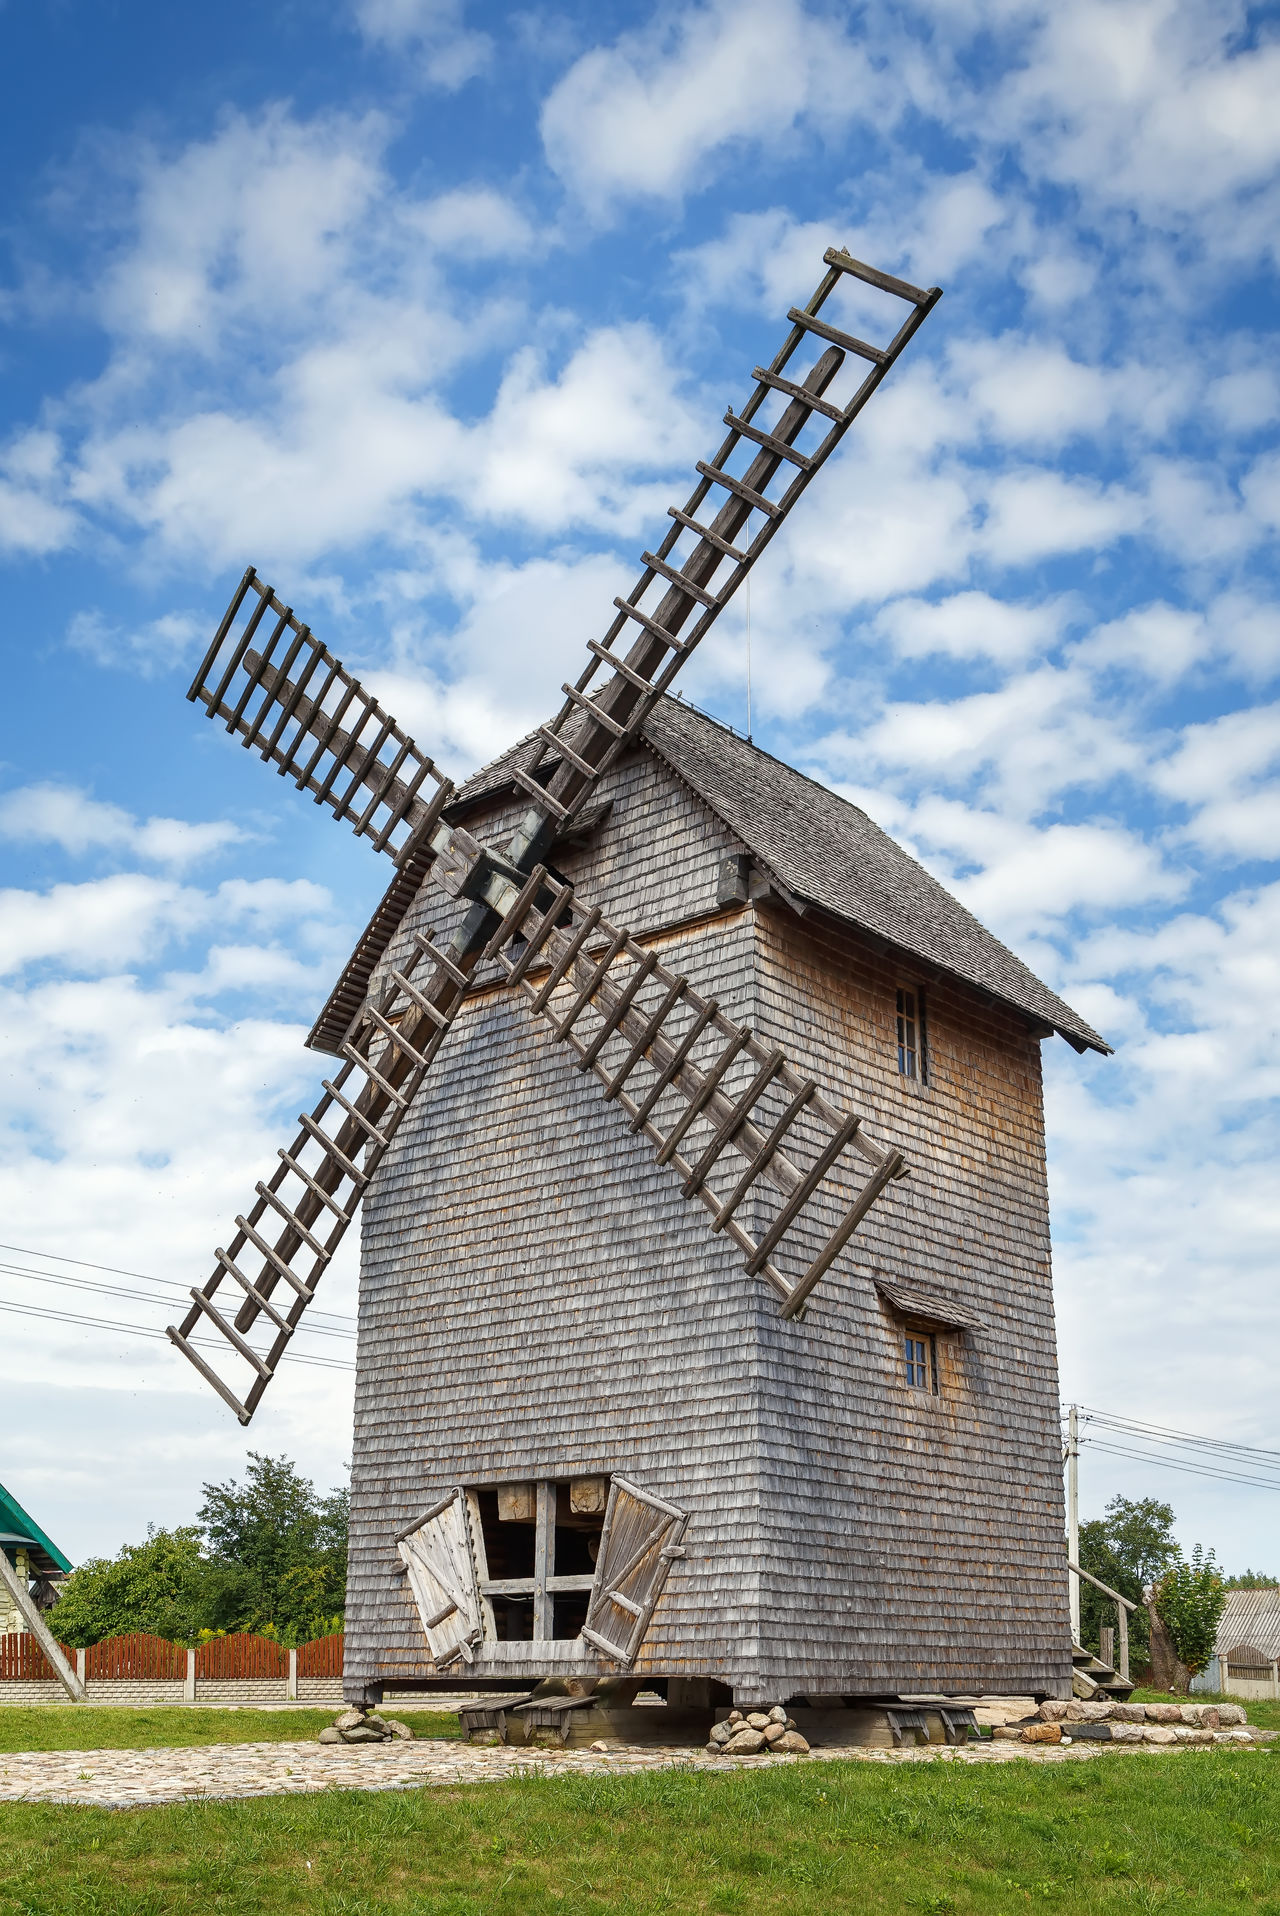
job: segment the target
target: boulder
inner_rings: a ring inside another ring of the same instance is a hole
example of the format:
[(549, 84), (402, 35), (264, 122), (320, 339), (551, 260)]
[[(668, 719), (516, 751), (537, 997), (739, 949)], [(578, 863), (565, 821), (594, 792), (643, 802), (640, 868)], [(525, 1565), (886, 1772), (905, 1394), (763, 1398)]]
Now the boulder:
[(1238, 1705), (1230, 1704), (1221, 1704), (1217, 1706), (1221, 1727), (1226, 1728), (1245, 1724), (1247, 1720), (1246, 1711)]
[(785, 1720), (781, 1722), (772, 1719), (761, 1733), (769, 1746), (776, 1746), (780, 1739), (787, 1734)]
[(734, 1725), (739, 1725), (745, 1721), (743, 1712), (735, 1708), (730, 1710), (727, 1720)]
[(1072, 1741), (1110, 1742), (1112, 1735), (1112, 1726), (1109, 1722), (1091, 1721), (1084, 1721), (1065, 1726)]
[(342, 1741), (348, 1744), (358, 1744), (381, 1743), (387, 1739), (381, 1729), (365, 1726), (359, 1726), (348, 1730), (340, 1731)]
[(738, 1726), (729, 1721), (716, 1722), (711, 1731), (709, 1747), (719, 1748), (728, 1742), (733, 1736)]
[(785, 1731), (772, 1746), (774, 1750), (781, 1753), (806, 1754), (810, 1752), (810, 1745), (806, 1738), (795, 1729)]
[(785, 1728), (787, 1721), (787, 1714), (785, 1708), (780, 1705), (774, 1705), (767, 1714), (771, 1722), (782, 1724)]
[(407, 1740), (414, 1740), (414, 1733), (410, 1725), (401, 1720), (385, 1719), (385, 1728), (389, 1733), (392, 1739)]
[(1134, 1721), (1113, 1721), (1107, 1726), (1111, 1732), (1110, 1741), (1114, 1743), (1127, 1743), (1138, 1744), (1143, 1741), (1145, 1733), (1145, 1725)]
[(1060, 1723), (1032, 1722), (1020, 1732), (1020, 1740), (1027, 1743), (1060, 1743), (1063, 1735), (1063, 1727)]
[(1184, 1724), (1210, 1730), (1219, 1729), (1221, 1720), (1218, 1707), (1210, 1704), (1189, 1704), (1181, 1707), (1181, 1714)]
[(343, 1739), (340, 1731), (336, 1727), (330, 1726), (319, 1731), (318, 1740), (321, 1744), (340, 1744)]
[(1114, 1702), (1112, 1706), (1112, 1715), (1110, 1720), (1132, 1724), (1140, 1724), (1146, 1721), (1145, 1707), (1142, 1703)]
[(367, 1714), (361, 1709), (352, 1708), (344, 1711), (336, 1718), (333, 1727), (341, 1732), (357, 1728), (363, 1725)]
[(1085, 1722), (1101, 1722), (1110, 1720), (1116, 1707), (1113, 1698), (1099, 1699), (1079, 1703), (1076, 1707), (1081, 1713), (1079, 1720)]
[(754, 1755), (766, 1746), (762, 1732), (748, 1726), (737, 1730), (730, 1742), (723, 1746), (723, 1753), (736, 1756), (743, 1755)]
[(1144, 1743), (1158, 1745), (1167, 1745), (1175, 1743), (1177, 1739), (1176, 1731), (1170, 1726), (1166, 1724), (1147, 1725), (1143, 1732)]
[(1059, 1722), (1070, 1715), (1073, 1710), (1077, 1710), (1084, 1706), (1050, 1698), (1040, 1704), (1037, 1714), (1043, 1722)]
[(1185, 1725), (1174, 1728), (1174, 1735), (1179, 1745), (1210, 1746), (1214, 1743), (1214, 1733), (1211, 1729)]
[(767, 1713), (760, 1711), (752, 1711), (747, 1716), (746, 1720), (751, 1729), (762, 1732), (767, 1726), (771, 1719)]
[(1149, 1723), (1164, 1724), (1179, 1723), (1183, 1721), (1181, 1707), (1175, 1704), (1155, 1703), (1148, 1703), (1143, 1706), (1146, 1719)]
[(992, 1740), (1021, 1740), (1022, 1734), (1022, 1729), (1015, 1725), (995, 1725), (992, 1730)]

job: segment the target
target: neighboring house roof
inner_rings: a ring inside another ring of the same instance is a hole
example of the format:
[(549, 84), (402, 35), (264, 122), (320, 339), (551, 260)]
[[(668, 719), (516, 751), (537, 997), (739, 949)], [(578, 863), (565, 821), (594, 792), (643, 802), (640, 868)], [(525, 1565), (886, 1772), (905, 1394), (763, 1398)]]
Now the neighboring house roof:
[(15, 1547), (26, 1545), (32, 1574), (50, 1576), (68, 1573), (73, 1567), (69, 1559), (64, 1556), (10, 1493), (0, 1486), (0, 1542), (12, 1559)]
[(1230, 1591), (1218, 1626), (1215, 1649), (1218, 1654), (1228, 1654), (1245, 1645), (1260, 1652), (1267, 1661), (1280, 1658), (1280, 1585), (1267, 1588)]
[[(642, 727), (641, 742), (722, 819), (784, 895), (800, 909), (815, 907), (1051, 1026), (1079, 1050), (1110, 1051), (1104, 1040), (920, 865), (859, 808), (682, 701), (667, 696), (654, 707)], [(380, 905), (313, 1032), (311, 1042), (331, 1038), (356, 989), (362, 989), (408, 905), (407, 888), (398, 878)], [(515, 787), (510, 767), (531, 745), (533, 734), (474, 775), (460, 790), (450, 814)]]

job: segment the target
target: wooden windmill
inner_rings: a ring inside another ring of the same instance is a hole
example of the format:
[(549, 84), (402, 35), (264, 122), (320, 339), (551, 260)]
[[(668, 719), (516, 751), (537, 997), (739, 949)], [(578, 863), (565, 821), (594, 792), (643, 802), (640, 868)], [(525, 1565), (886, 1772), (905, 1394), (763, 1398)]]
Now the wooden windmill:
[[(913, 1621), (883, 1655), (859, 1606), (889, 1560), (835, 1599), (844, 1623), (801, 1614), (820, 1594), (806, 1571), (782, 1574), (765, 1507), (775, 1473), (854, 1480), (815, 1426), (803, 1461), (779, 1462), (765, 1407), (769, 1396), (836, 1403), (855, 1231), (892, 1264), (872, 1294), (935, 1399), (947, 1362), (936, 1342), (973, 1336), (979, 1319), (954, 1289), (920, 1287), (920, 1218), (889, 1228), (916, 1181), (912, 1129), (864, 1098), (847, 1054), (816, 1043), (814, 979), (764, 961), (761, 928), (780, 901), (804, 914), (805, 900), (720, 793), (777, 761), (706, 770), (716, 753), (753, 751), (665, 696), (679, 671), (940, 297), (830, 250), (823, 279), (743, 406), (665, 535), (548, 725), (460, 791), (251, 569), (245, 574), (188, 695), (395, 863), (389, 889), (310, 1038), (342, 1061), (169, 1336), (245, 1424), (254, 1414), (358, 1206), (365, 1200), (347, 1670), (354, 1697), (397, 1685), (634, 1671), (756, 1695), (898, 1693), (907, 1680), (969, 1684), (993, 1666), (987, 1622), (931, 1653)], [(1035, 1428), (1035, 1459), (1022, 1465), (1014, 1580), (1027, 1639), (1020, 1680), (1065, 1680), (1065, 1597), (1042, 1571), (1055, 1508), (1044, 1391), (1057, 1388), (1038, 1295), (1033, 1386), (1012, 1424)], [(929, 895), (936, 936), (988, 939), (968, 971), (988, 965), (1020, 1050), (1057, 1028), (1079, 1045), (1102, 1043), (936, 886)], [(828, 324), (820, 310), (846, 275), (904, 304), (906, 317), (883, 349)], [(709, 1411), (718, 1435), (694, 1462), (678, 1405), (708, 1368), (751, 1381), (740, 1427)], [(896, 989), (898, 1075), (926, 1089), (919, 983)], [(877, 946), (894, 944), (892, 871)], [(928, 976), (969, 975), (938, 951)], [(786, 802), (805, 834), (803, 780)], [(757, 812), (780, 805), (778, 768)]]

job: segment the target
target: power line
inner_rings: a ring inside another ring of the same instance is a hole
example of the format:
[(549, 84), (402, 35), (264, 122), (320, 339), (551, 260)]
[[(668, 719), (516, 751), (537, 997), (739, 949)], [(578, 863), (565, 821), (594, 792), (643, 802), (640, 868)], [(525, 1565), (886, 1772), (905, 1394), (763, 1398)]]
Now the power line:
[(1149, 1452), (1131, 1450), (1108, 1444), (1097, 1439), (1088, 1437), (1081, 1439), (1082, 1444), (1104, 1453), (1154, 1464), (1159, 1467), (1219, 1480), (1241, 1484), (1256, 1488), (1280, 1490), (1280, 1479), (1275, 1480), (1215, 1469), (1205, 1464), (1196, 1464)]
[[(172, 1285), (175, 1280), (165, 1280), (146, 1274), (31, 1248), (0, 1243), (0, 1250), (5, 1250), (55, 1263), (65, 1264), (131, 1278), (163, 1288), (168, 1292), (168, 1301), (172, 1302), (174, 1297)], [(54, 1274), (35, 1271), (23, 1267), (0, 1264), (0, 1270), (37, 1279), (66, 1283), (72, 1281)], [(311, 1318), (322, 1318), (336, 1325), (350, 1327), (353, 1334), (356, 1320), (348, 1314), (311, 1311)], [(136, 1297), (140, 1294), (120, 1292)]]
[[(122, 1324), (114, 1320), (101, 1319), (82, 1314), (63, 1312), (36, 1306), (26, 1306), (0, 1299), (0, 1310), (41, 1319), (53, 1320), (128, 1335), (168, 1341), (164, 1331), (149, 1327)], [(291, 1362), (349, 1372), (354, 1372), (355, 1364), (340, 1360), (296, 1352), (291, 1354)], [(211, 1340), (194, 1339), (201, 1347), (221, 1350), (224, 1346)]]
[[(189, 1298), (180, 1293), (171, 1293), (163, 1299), (154, 1298), (149, 1294), (125, 1287), (100, 1284), (95, 1280), (27, 1270), (22, 1267), (0, 1262), (0, 1274), (14, 1275), (34, 1281), (147, 1303), (166, 1302), (171, 1308), (184, 1312), (189, 1306)], [(296, 1334), (311, 1335), (352, 1340), (356, 1332), (307, 1323), (299, 1326)]]
[(1175, 1441), (1197, 1447), (1260, 1456), (1280, 1461), (1280, 1451), (1241, 1443), (1237, 1441), (1209, 1437), (1103, 1411), (1094, 1410), (1082, 1405), (1079, 1409), (1085, 1420), (1156, 1441)]

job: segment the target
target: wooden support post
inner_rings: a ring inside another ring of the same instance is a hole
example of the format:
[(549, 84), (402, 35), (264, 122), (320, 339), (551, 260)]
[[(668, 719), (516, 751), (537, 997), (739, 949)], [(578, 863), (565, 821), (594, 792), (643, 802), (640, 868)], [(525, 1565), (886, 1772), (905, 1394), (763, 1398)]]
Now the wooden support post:
[[(1067, 1506), (1067, 1545), (1069, 1566), (1075, 1566), (1079, 1560), (1078, 1477), (1079, 1440), (1078, 1431), (1078, 1407), (1073, 1403), (1069, 1410), (1069, 1432), (1066, 1462), (1067, 1466), (1066, 1500)], [(1078, 1570), (1069, 1567), (1069, 1606), (1071, 1639), (1074, 1644), (1079, 1644), (1081, 1627), (1080, 1579)]]
[(1099, 1655), (1101, 1660), (1115, 1669), (1115, 1643), (1116, 1631), (1115, 1626), (1101, 1626)]
[(74, 1702), (81, 1703), (87, 1699), (85, 1685), (68, 1664), (60, 1648), (31, 1597), (24, 1579), (20, 1578), (4, 1549), (0, 1546), (0, 1575), (21, 1615), (64, 1688)]
[(287, 1689), (286, 1693), (288, 1701), (298, 1701), (298, 1652), (296, 1648), (290, 1648), (288, 1654)]
[(536, 1488), (536, 1514), (533, 1609), (533, 1636), (536, 1641), (549, 1640), (553, 1637), (552, 1598), (547, 1588), (553, 1570), (556, 1485), (540, 1481)]
[(1128, 1612), (1126, 1607), (1122, 1602), (1117, 1602), (1117, 1621), (1119, 1637), (1119, 1663), (1117, 1667), (1119, 1676), (1126, 1681), (1130, 1681)]
[(184, 1702), (188, 1704), (194, 1704), (196, 1700), (196, 1651), (189, 1648), (186, 1653), (186, 1669), (184, 1687)]

